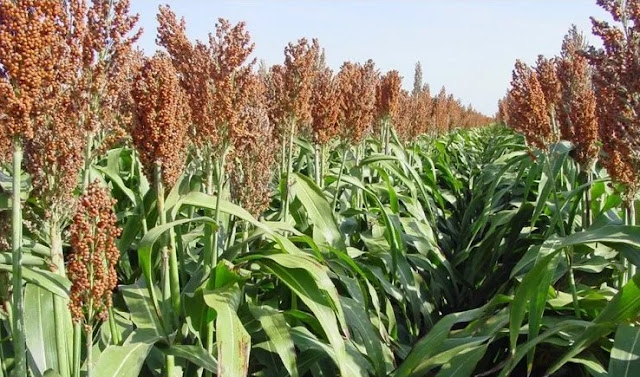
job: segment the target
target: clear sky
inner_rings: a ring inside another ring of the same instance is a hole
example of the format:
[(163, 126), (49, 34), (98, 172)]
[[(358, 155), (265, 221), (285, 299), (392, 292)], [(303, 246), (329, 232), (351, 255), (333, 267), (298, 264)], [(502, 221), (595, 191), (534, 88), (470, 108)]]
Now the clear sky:
[(270, 65), (282, 62), (284, 45), (301, 37), (317, 38), (326, 50), (327, 63), (336, 70), (346, 60), (364, 62), (371, 57), (382, 71), (397, 69), (404, 78), (404, 86), (409, 89), (412, 85), (415, 62), (422, 62), (424, 80), (430, 84), (432, 92), (437, 92), (443, 84), (449, 92), (488, 115), (495, 114), (497, 100), (502, 97), (508, 87), (514, 62), (518, 57), (532, 64), (538, 54), (554, 55), (559, 52), (562, 38), (573, 22), (586, 34), (593, 43), (599, 42), (591, 34), (589, 15), (608, 20), (607, 14), (596, 5), (594, 0), (424, 0), (420, 1), (310, 0), (285, 1), (179, 0), (131, 0), (132, 11), (140, 14), (140, 24), (145, 31), (139, 43), (148, 55), (156, 51), (155, 38), (157, 25), (156, 14), (159, 5), (168, 3), (177, 15), (186, 19), (188, 35), (192, 38), (206, 40), (218, 17), (226, 18), (233, 22), (245, 21), (256, 45), (255, 56)]

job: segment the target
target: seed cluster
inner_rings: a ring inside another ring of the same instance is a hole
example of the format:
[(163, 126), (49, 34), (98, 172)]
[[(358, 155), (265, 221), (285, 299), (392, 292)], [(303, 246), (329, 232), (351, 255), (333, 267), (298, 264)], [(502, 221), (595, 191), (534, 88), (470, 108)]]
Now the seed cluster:
[(549, 116), (549, 107), (546, 102), (543, 90), (539, 80), (539, 74), (524, 63), (518, 59), (515, 64), (515, 68), (512, 75), (511, 88), (508, 94), (509, 98), (507, 103), (508, 107), (509, 121), (511, 126), (518, 131), (524, 134), (529, 143), (538, 148), (546, 148), (550, 141), (553, 140), (553, 132)]
[(433, 109), (433, 114), (434, 122), (439, 132), (444, 132), (448, 130), (449, 124), (449, 116), (448, 111), (450, 107), (448, 104), (448, 99), (445, 87), (443, 86), (436, 97), (434, 98)]
[(378, 72), (375, 68), (373, 61), (369, 60), (364, 65), (357, 63), (345, 62), (342, 66), (337, 76), (339, 99), (340, 97), (340, 112), (339, 119), (342, 129), (341, 136), (347, 142), (353, 145), (357, 145), (370, 133), (375, 114), (376, 96), (376, 90), (378, 79)]
[(36, 125), (47, 121), (47, 106), (51, 105), (50, 101), (57, 93), (60, 68), (59, 50), (65, 46), (64, 36), (68, 26), (68, 20), (62, 2), (55, 0), (18, 0), (18, 1), (0, 1), (0, 65), (0, 128), (3, 128), (3, 137), (11, 138), (18, 136), (27, 140), (33, 137)]
[(640, 60), (638, 60), (638, 40), (640, 40), (640, 0), (630, 0), (623, 2), (608, 0), (597, 0), (598, 4), (611, 14), (617, 25), (611, 25), (605, 22), (592, 19), (593, 33), (601, 39), (603, 47), (599, 49), (591, 48), (588, 54), (588, 58), (594, 69), (593, 79), (597, 104), (597, 115), (599, 127), (599, 137), (602, 143), (602, 147), (607, 156), (602, 162), (613, 179), (626, 187), (628, 197), (632, 199), (640, 189), (640, 121), (638, 117), (640, 110), (640, 86), (637, 81), (640, 74)]
[(332, 72), (329, 68), (325, 68), (316, 73), (311, 102), (311, 114), (313, 122), (312, 126), (313, 130), (313, 142), (320, 145), (325, 145), (333, 139), (339, 134), (339, 128), (338, 119), (340, 107), (337, 101), (338, 91), (337, 83), (333, 76)]
[(376, 89), (376, 102), (377, 118), (382, 119), (388, 117), (394, 117), (397, 113), (399, 105), (399, 100), (402, 82), (402, 79), (397, 70), (391, 70), (381, 77)]
[(246, 210), (256, 217), (263, 213), (268, 206), (271, 198), (271, 182), (273, 177), (272, 170), (275, 163), (275, 155), (274, 150), (276, 141), (273, 137), (273, 127), (269, 120), (267, 110), (264, 105), (264, 88), (263, 81), (258, 77), (254, 75), (246, 83), (245, 91), (248, 95), (249, 100), (240, 113), (238, 123), (243, 125), (242, 135), (234, 139), (234, 146), (230, 165), (232, 197)]
[[(545, 101), (547, 105), (547, 110), (553, 127), (556, 120), (557, 109), (559, 105), (561, 97), (561, 88), (557, 73), (556, 66), (557, 59), (553, 58), (549, 59), (539, 54), (535, 67), (535, 70), (537, 74), (537, 78), (543, 92)], [(554, 127), (551, 131), (557, 133), (560, 131)]]
[(320, 52), (319, 44), (317, 39), (313, 39), (310, 45), (307, 39), (303, 38), (296, 43), (289, 43), (285, 48), (284, 54), (285, 54), (283, 78), (283, 86), (284, 94), (281, 100), (281, 105), (285, 116), (292, 117), (304, 132), (308, 130), (305, 128), (312, 124), (311, 109), (311, 100), (317, 64), (319, 60)]
[(587, 171), (591, 170), (601, 154), (600, 148), (605, 155), (600, 160), (614, 181), (622, 184), (625, 188), (626, 201), (631, 200), (640, 189), (640, 102), (640, 86), (637, 79), (640, 75), (640, 61), (638, 57), (638, 42), (640, 38), (640, 0), (597, 0), (598, 5), (611, 14), (616, 25), (592, 19), (593, 33), (602, 40), (602, 48), (588, 47), (584, 36), (573, 25), (563, 40), (561, 56), (549, 59), (539, 56), (534, 70), (518, 60), (513, 75), (512, 87), (505, 98), (499, 101), (498, 119), (523, 133), (531, 145), (542, 148), (562, 138), (574, 144), (573, 157)]
[(583, 35), (573, 26), (563, 41), (561, 57), (557, 62), (557, 72), (561, 87), (561, 99), (558, 109), (558, 119), (563, 140), (571, 140), (575, 147), (573, 156), (585, 169), (590, 169), (595, 163), (600, 151), (598, 144), (598, 125), (596, 115), (596, 100), (591, 75), (591, 69), (588, 61), (584, 54), (586, 43)]
[(115, 267), (119, 258), (119, 251), (116, 246), (116, 239), (120, 234), (121, 230), (117, 226), (117, 219), (113, 211), (116, 201), (110, 197), (109, 193), (96, 182), (90, 184), (84, 195), (80, 198), (70, 231), (71, 235), (70, 242), (72, 249), (68, 263), (68, 276), (72, 282), (69, 307), (74, 321), (90, 327), (95, 319), (103, 321), (107, 319), (108, 309), (112, 304), (112, 292), (117, 285), (118, 281)]
[(182, 172), (186, 156), (185, 150), (189, 120), (189, 110), (184, 92), (179, 83), (177, 74), (168, 55), (161, 53), (157, 53), (153, 57), (146, 60), (137, 78), (133, 88), (132, 95), (135, 102), (135, 122), (132, 133), (133, 141), (139, 153), (147, 177), (153, 177), (154, 168), (156, 164), (161, 166), (163, 183), (169, 187), (173, 185)]

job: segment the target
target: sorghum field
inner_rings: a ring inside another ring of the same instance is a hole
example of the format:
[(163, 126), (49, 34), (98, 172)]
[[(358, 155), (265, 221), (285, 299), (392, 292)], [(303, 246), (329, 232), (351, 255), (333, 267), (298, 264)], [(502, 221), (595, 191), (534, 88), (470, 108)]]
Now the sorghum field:
[(511, 84), (495, 118), (488, 118), (443, 90), (433, 97), (417, 64), (412, 92), (403, 90), (399, 71), (380, 72), (372, 61), (344, 64), (336, 73), (327, 67), (319, 41), (301, 39), (284, 47), (284, 64), (268, 67), (250, 59), (254, 46), (245, 24), (218, 19), (207, 41), (190, 41), (185, 24), (167, 5), (158, 12), (157, 44), (165, 51), (144, 57), (135, 44), (141, 32), (126, 0), (0, 0), (0, 376), (90, 377), (137, 376), (314, 376), (411, 376), (464, 377), (503, 376), (640, 377), (640, 227), (636, 226), (640, 170), (640, 0), (597, 0), (615, 22), (593, 21), (594, 38), (603, 41), (600, 47), (589, 46), (578, 28), (570, 28), (558, 56), (516, 63)]

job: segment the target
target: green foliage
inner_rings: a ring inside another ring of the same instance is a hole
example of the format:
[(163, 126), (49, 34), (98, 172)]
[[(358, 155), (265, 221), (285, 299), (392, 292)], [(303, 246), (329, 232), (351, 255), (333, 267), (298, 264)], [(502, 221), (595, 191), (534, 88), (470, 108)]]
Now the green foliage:
[[(94, 373), (99, 376), (161, 375), (167, 355), (175, 359), (176, 372), (188, 377), (207, 372), (222, 376), (428, 376), (523, 375), (630, 376), (638, 374), (638, 316), (640, 312), (640, 276), (632, 276), (622, 288), (617, 280), (625, 270), (621, 256), (638, 266), (640, 246), (640, 227), (624, 225), (620, 197), (602, 170), (587, 184), (570, 156), (571, 146), (564, 142), (552, 147), (550, 153), (529, 153), (521, 137), (504, 128), (458, 131), (432, 138), (425, 137), (407, 148), (396, 140), (385, 156), (378, 141), (368, 140), (354, 150), (336, 145), (331, 147), (321, 185), (314, 180), (313, 147), (299, 149), (288, 186), (283, 182), (273, 196), (271, 206), (258, 220), (234, 202), (225, 188), (219, 198), (205, 193), (202, 173), (194, 159), (165, 199), (168, 223), (156, 226), (155, 194), (139, 171), (135, 155), (127, 146), (111, 150), (93, 168), (118, 200), (117, 216), (124, 231), (118, 243), (121, 255), (118, 273), (121, 284), (114, 294), (114, 323), (106, 322), (95, 330)], [(48, 239), (36, 232), (23, 234), (34, 246), (24, 247), (25, 317), (29, 367), (34, 375), (56, 375), (58, 356), (54, 341), (53, 296), (68, 298), (69, 280), (46, 271)], [(170, 237), (174, 237), (179, 263), (180, 311), (176, 313), (165, 293), (168, 283), (163, 258)], [(220, 255), (216, 266), (209, 265), (207, 228), (218, 233)], [(12, 354), (5, 336), (0, 344), (3, 371), (11, 371)], [(10, 254), (0, 253), (0, 275), (11, 271)], [(592, 208), (593, 224), (585, 228), (583, 212), (587, 204)], [(213, 352), (207, 351), (207, 324), (214, 327)], [(584, 203), (584, 191), (590, 190), (592, 203)], [(219, 221), (210, 216), (218, 203)], [(280, 200), (289, 197), (287, 207)]]

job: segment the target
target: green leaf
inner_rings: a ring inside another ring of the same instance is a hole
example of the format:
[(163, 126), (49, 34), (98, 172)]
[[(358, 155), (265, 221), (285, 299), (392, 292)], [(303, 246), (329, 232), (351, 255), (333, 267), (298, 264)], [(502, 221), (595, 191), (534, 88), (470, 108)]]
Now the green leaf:
[(365, 308), (362, 304), (350, 298), (342, 297), (342, 301), (348, 321), (354, 331), (358, 333), (367, 352), (367, 356), (375, 371), (375, 375), (381, 377), (386, 375), (386, 369), (384, 356), (382, 348), (383, 343), (378, 332), (371, 323)]
[(252, 314), (260, 323), (291, 377), (298, 377), (298, 371), (296, 363), (296, 352), (294, 346), (293, 340), (290, 333), (289, 327), (283, 314), (274, 308), (267, 306), (262, 306), (248, 305)]
[(48, 369), (58, 370), (58, 351), (55, 340), (56, 338), (55, 323), (52, 319), (52, 313), (54, 312), (53, 299), (53, 295), (48, 291), (32, 284), (26, 284), (24, 291), (24, 301), (25, 309), (24, 316), (25, 336), (27, 349), (30, 355), (29, 359), (32, 363), (31, 368), (37, 375), (41, 375)]
[(346, 250), (346, 246), (335, 219), (333, 211), (329, 203), (318, 186), (308, 177), (296, 172), (292, 191), (299, 199), (306, 211), (312, 224), (314, 224), (313, 239), (318, 244), (327, 244), (339, 250)]
[(599, 339), (610, 334), (614, 330), (616, 325), (631, 320), (635, 320), (640, 313), (640, 274), (636, 274), (613, 298), (596, 318), (590, 323), (593, 325), (586, 329), (573, 343), (570, 349), (549, 369), (549, 373), (555, 372), (567, 362)]
[(412, 376), (415, 370), (423, 367), (423, 364), (429, 362), (429, 358), (441, 351), (441, 346), (445, 341), (454, 325), (461, 322), (469, 322), (478, 318), (489, 308), (494, 306), (500, 301), (496, 295), (492, 301), (482, 307), (463, 312), (448, 314), (437, 322), (424, 338), (419, 340), (413, 347), (410, 353), (406, 358), (399, 366), (395, 372), (394, 377), (405, 377)]
[(640, 327), (622, 324), (620, 324), (616, 332), (614, 346), (611, 352), (611, 355), (608, 372), (609, 376), (622, 377), (640, 376)]
[(293, 268), (286, 268), (272, 260), (266, 259), (259, 261), (290, 288), (305, 304), (313, 313), (321, 325), (335, 353), (335, 360), (343, 376), (356, 376), (360, 375), (360, 370), (355, 361), (347, 354), (344, 341), (340, 333), (336, 317), (327, 299), (324, 295), (308, 272), (305, 270)]
[(166, 335), (162, 326), (162, 322), (149, 294), (148, 288), (144, 286), (144, 281), (140, 280), (136, 283), (137, 284), (119, 287), (131, 316), (131, 320), (139, 330), (146, 330), (155, 337), (165, 337)]
[[(216, 230), (217, 228), (216, 222), (212, 219), (208, 217), (197, 217), (193, 218), (181, 219), (163, 225), (157, 226), (147, 232), (139, 243), (138, 252), (138, 257), (145, 280), (145, 283), (150, 297), (156, 313), (162, 313), (158, 304), (158, 299), (154, 288), (155, 284), (152, 256), (153, 247), (156, 241), (166, 232), (176, 226), (188, 223), (208, 223), (213, 225)], [(167, 325), (163, 322), (165, 326)]]
[(329, 270), (324, 266), (310, 256), (303, 254), (298, 255), (284, 254), (272, 254), (264, 257), (272, 260), (284, 267), (291, 269), (296, 268), (303, 269), (310, 274), (319, 288), (326, 292), (330, 299), (330, 304), (336, 313), (341, 324), (344, 332), (348, 335), (347, 327), (343, 309), (340, 304), (339, 294), (335, 286), (329, 277)]
[(205, 350), (202, 346), (196, 345), (171, 345), (168, 349), (162, 350), (166, 353), (188, 361), (213, 373), (217, 373), (217, 363), (213, 356)]
[(447, 362), (442, 367), (440, 371), (435, 377), (467, 377), (471, 375), (475, 369), (478, 362), (484, 355), (489, 344), (482, 344), (484, 345), (474, 346), (461, 350)]
[(148, 354), (152, 347), (152, 344), (141, 342), (119, 346), (114, 345), (110, 345), (100, 354), (93, 367), (94, 376), (99, 377), (135, 377), (139, 376)]
[(232, 284), (225, 287), (215, 289), (211, 291), (205, 289), (204, 299), (208, 306), (216, 311), (216, 341), (218, 353), (218, 368), (217, 372), (219, 377), (242, 377), (246, 376), (248, 372), (250, 348), (251, 348), (251, 338), (244, 327), (237, 314), (237, 309), (240, 304), (242, 294), (241, 290), (237, 284)]
[[(68, 299), (71, 286), (71, 282), (67, 278), (46, 270), (28, 267), (23, 267), (23, 278), (26, 282), (40, 287), (64, 299)], [(10, 272), (12, 267), (9, 265), (0, 264), (0, 271), (5, 271)]]

